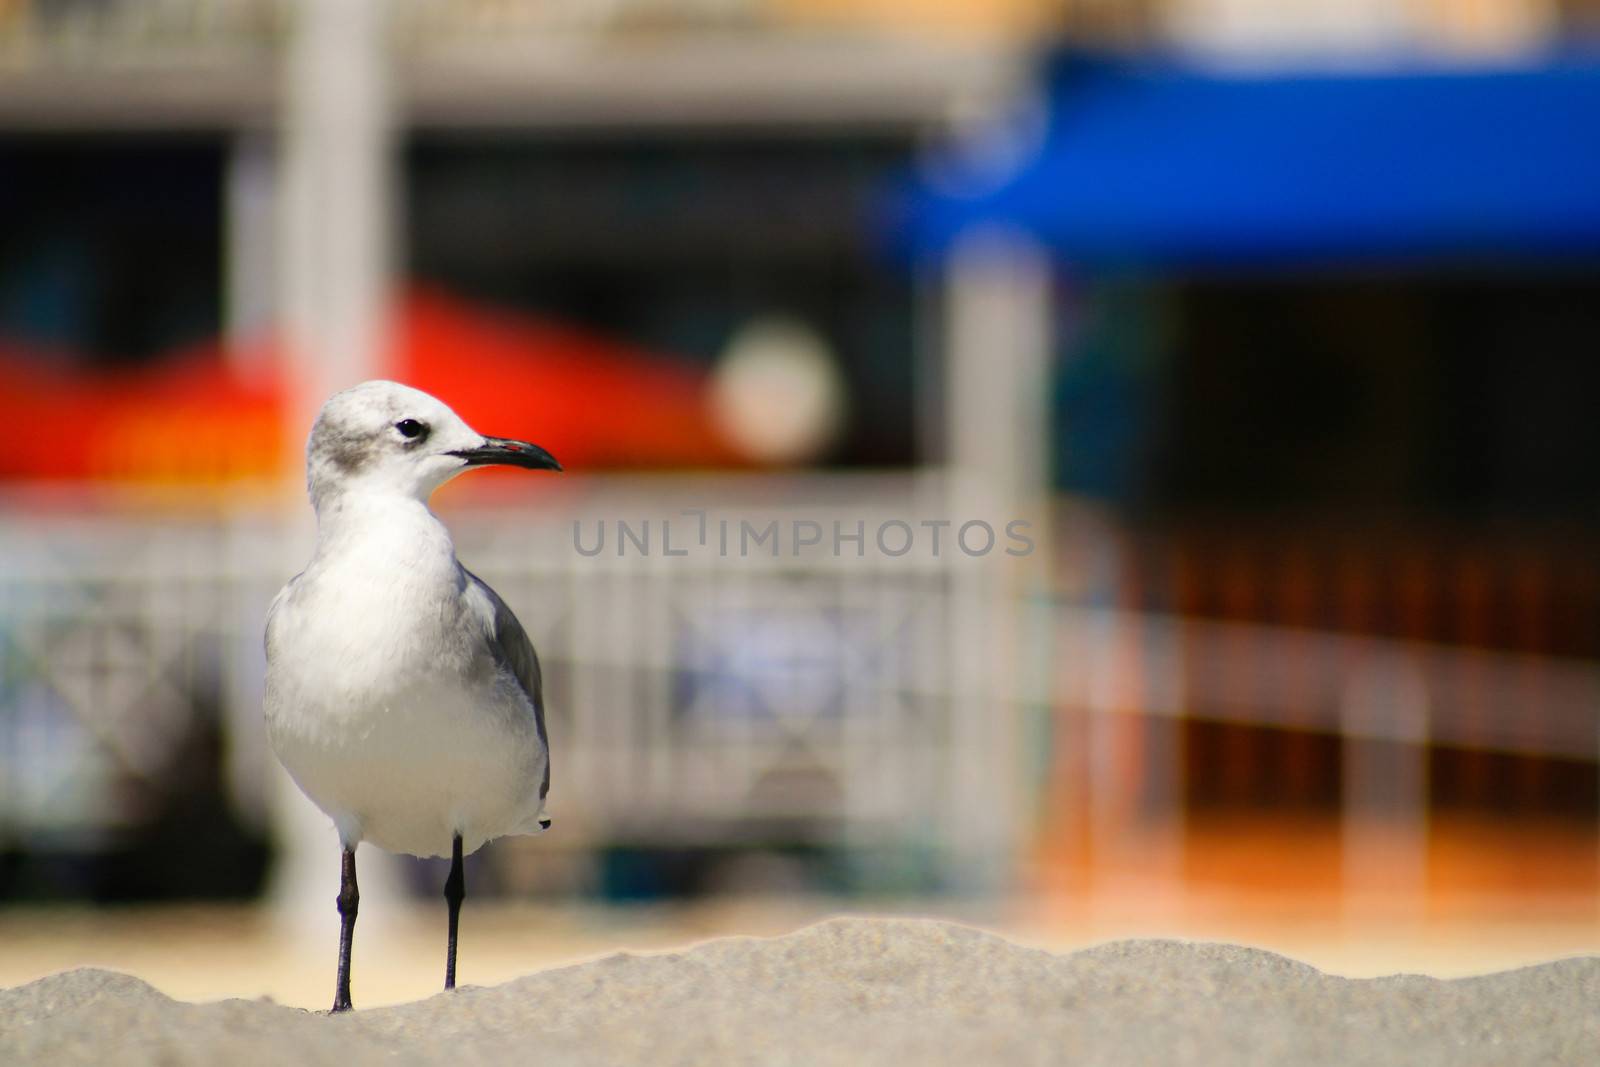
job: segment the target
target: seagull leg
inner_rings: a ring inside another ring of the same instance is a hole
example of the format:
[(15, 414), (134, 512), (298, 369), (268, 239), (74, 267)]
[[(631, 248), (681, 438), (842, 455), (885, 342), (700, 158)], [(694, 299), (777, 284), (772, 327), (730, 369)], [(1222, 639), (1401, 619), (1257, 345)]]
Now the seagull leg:
[(445, 977), (445, 990), (455, 989), (457, 941), (460, 906), (464, 898), (464, 886), (462, 840), (460, 834), (453, 836), (451, 869), (444, 886), (444, 894), (448, 909), (448, 925), (447, 958)]
[(331, 1012), (335, 1013), (351, 1010), (352, 1006), (350, 992), (350, 969), (353, 934), (359, 903), (359, 893), (356, 874), (355, 846), (345, 847), (342, 854), (341, 888), (337, 898), (337, 905), (341, 920), (341, 929), (336, 984), (336, 993)]

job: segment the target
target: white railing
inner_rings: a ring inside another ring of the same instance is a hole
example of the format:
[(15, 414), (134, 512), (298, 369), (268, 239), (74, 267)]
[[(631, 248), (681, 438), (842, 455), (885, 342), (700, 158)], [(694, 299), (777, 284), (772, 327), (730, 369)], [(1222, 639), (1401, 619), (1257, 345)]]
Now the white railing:
[[(1095, 754), (1124, 722), (1173, 723), (1195, 716), (1340, 736), (1347, 825), (1421, 825), (1428, 744), (1593, 762), (1600, 751), (1600, 664), (1301, 629), (1202, 621), (1024, 595), (1003, 580), (1004, 561), (922, 551), (884, 557), (871, 541), (883, 521), (947, 518), (939, 479), (810, 477), (791, 481), (655, 479), (569, 482), (541, 505), (447, 511), (461, 557), (514, 605), (542, 654), (557, 765), (551, 805), (561, 820), (560, 848), (578, 851), (627, 844), (719, 846), (752, 842), (924, 850), (943, 861), (950, 881), (993, 885), (1013, 876), (1045, 775), (1054, 774), (1039, 747), (1052, 724), (1081, 723), (1089, 824), (1106, 826), (1137, 792), (1143, 820), (1177, 824), (1183, 811), (1181, 748), (1152, 742), (1134, 767)], [(280, 818), (260, 717), (261, 622), (269, 599), (310, 554), (310, 520), (298, 503), (290, 511), (184, 519), (9, 511), (0, 526), (0, 837), (105, 830), (139, 817), (117, 801), (119, 783), (138, 778), (178, 783), (195, 769), (172, 764), (185, 736), (211, 714), (225, 738), (233, 800), (249, 819)], [(868, 531), (864, 554), (820, 548), (739, 551), (739, 521), (757, 530), (804, 521)], [(1062, 523), (1052, 534), (1065, 550), (1114, 535), (1105, 527)], [(619, 519), (638, 535), (650, 521), (650, 554), (615, 548)], [(589, 546), (599, 523), (609, 524), (607, 550), (590, 558), (573, 546), (573, 521)], [(703, 547), (689, 509), (704, 509), (711, 530)], [(717, 545), (720, 518), (735, 524), (728, 554)], [(672, 523), (674, 556), (663, 554), (662, 523)]]
[[(902, 840), (966, 852), (994, 838), (962, 842), (964, 798), (955, 791), (962, 764), (985, 760), (955, 719), (988, 716), (982, 701), (952, 701), (951, 648), (963, 593), (951, 576), (983, 566), (945, 546), (940, 559), (921, 551), (891, 557), (877, 553), (873, 532), (887, 519), (937, 518), (926, 483), (896, 478), (807, 482), (795, 498), (817, 501), (807, 508), (675, 481), (645, 492), (593, 486), (551, 507), (467, 510), (449, 516), (461, 556), (516, 607), (542, 655), (557, 764), (553, 801), (570, 848), (634, 842), (716, 845), (761, 838), (825, 844)], [(272, 594), (310, 555), (310, 523), (296, 509), (291, 519), (256, 513), (209, 519), (10, 514), (0, 530), (0, 638), (4, 643), (4, 688), (0, 696), (0, 835), (32, 832), (55, 823), (93, 831), (130, 817), (106, 799), (129, 777), (178, 782), (193, 769), (171, 765), (170, 757), (207, 707), (216, 707), (235, 802), (250, 818), (271, 819), (273, 770), (259, 719), (262, 619)], [(835, 522), (867, 532), (861, 556), (850, 540), (837, 558), (827, 537), (796, 555), (787, 541), (774, 556), (767, 540), (741, 549), (741, 521), (757, 534), (809, 522), (828, 532)], [(573, 519), (613, 529), (606, 552), (590, 558), (573, 547)], [(70, 794), (31, 787), (33, 768), (60, 767), (70, 758), (78, 769)], [(649, 555), (631, 539), (618, 557), (614, 530), (620, 519), (636, 533), (652, 523)], [(682, 514), (687, 505), (707, 509), (707, 546), (695, 544), (697, 517)], [(719, 550), (717, 528), (722, 517), (734, 524), (728, 554)], [(662, 523), (672, 521), (675, 553), (663, 555)]]

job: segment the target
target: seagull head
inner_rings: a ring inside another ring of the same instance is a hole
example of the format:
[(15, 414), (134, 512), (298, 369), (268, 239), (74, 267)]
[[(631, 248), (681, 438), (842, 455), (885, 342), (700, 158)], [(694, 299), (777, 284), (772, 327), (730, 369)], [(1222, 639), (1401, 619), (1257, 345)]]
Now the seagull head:
[(472, 466), (498, 465), (560, 471), (562, 466), (543, 448), (523, 441), (486, 436), (473, 429), (440, 400), (416, 389), (390, 381), (369, 381), (335, 394), (324, 405), (314, 423), (307, 446), (308, 486), (314, 504), (351, 489), (407, 496), (423, 501), (442, 484)]

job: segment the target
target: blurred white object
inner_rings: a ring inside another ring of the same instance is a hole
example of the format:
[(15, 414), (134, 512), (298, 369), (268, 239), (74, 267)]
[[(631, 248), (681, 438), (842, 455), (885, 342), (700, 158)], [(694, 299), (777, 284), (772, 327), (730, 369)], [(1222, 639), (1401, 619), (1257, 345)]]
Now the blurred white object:
[(1430, 0), (1347, 0), (1339, 4), (1318, 0), (1176, 0), (1165, 7), (1166, 34), (1182, 46), (1215, 55), (1236, 58), (1271, 58), (1278, 61), (1320, 57), (1342, 59), (1406, 56), (1418, 52), (1503, 55), (1530, 52), (1546, 46), (1559, 30), (1558, 6), (1548, 0), (1476, 0), (1444, 4)]
[(278, 301), (294, 372), (293, 425), (305, 426), (327, 395), (377, 375), (386, 342), (383, 329), (394, 267), (390, 216), (396, 177), (393, 162), (393, 91), (385, 42), (389, 13), (387, 5), (371, 0), (326, 3), (298, 0), (282, 69), (278, 191)]
[(718, 425), (734, 445), (753, 459), (769, 463), (796, 463), (817, 458), (835, 440), (843, 424), (846, 407), (845, 388), (834, 357), (825, 340), (816, 331), (795, 320), (775, 317), (755, 319), (736, 332), (713, 376), (712, 404)]

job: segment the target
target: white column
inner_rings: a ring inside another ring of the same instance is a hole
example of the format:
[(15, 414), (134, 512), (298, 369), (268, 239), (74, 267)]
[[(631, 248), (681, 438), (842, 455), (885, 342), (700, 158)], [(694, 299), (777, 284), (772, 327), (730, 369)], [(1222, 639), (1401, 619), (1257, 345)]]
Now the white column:
[(948, 266), (947, 448), (956, 494), (969, 500), (1032, 506), (1044, 497), (1047, 477), (1049, 359), (1052, 340), (1052, 271), (1046, 250), (1025, 233), (983, 227), (964, 236), (952, 250)]
[[(951, 842), (952, 883), (976, 890), (1000, 888), (1014, 874), (1026, 833), (1029, 794), (1022, 740), (1023, 714), (1049, 690), (1045, 679), (1031, 677), (1038, 663), (1028, 653), (1033, 643), (1050, 638), (1024, 628), (1021, 596), (1028, 590), (1021, 575), (1047, 573), (1048, 546), (1044, 528), (1052, 272), (1046, 252), (1024, 234), (981, 229), (958, 241), (947, 264), (946, 444), (950, 487), (946, 552), (952, 572), (950, 691), (954, 754), (946, 839)], [(956, 541), (962, 523), (980, 519), (994, 526), (999, 543), (987, 557), (969, 560)], [(1036, 546), (1032, 558), (1020, 561), (1005, 555), (1005, 524), (1016, 518), (1030, 519)]]
[(235, 137), (230, 147), (226, 175), (224, 234), (225, 282), (224, 330), (230, 359), (243, 375), (260, 381), (273, 373), (268, 346), (263, 343), (270, 335), (278, 309), (278, 172), (276, 150), (270, 135), (253, 130)]
[(1425, 906), (1427, 831), (1427, 753), (1429, 698), (1426, 682), (1415, 665), (1396, 659), (1358, 667), (1343, 699), (1342, 717), (1344, 778), (1343, 875), (1347, 911), (1392, 920), (1420, 919)]
[(292, 8), (291, 31), (285, 58), (279, 160), (281, 197), (279, 283), (283, 327), (295, 375), (294, 436), (302, 435), (323, 399), (332, 392), (381, 372), (384, 324), (391, 283), (393, 173), (390, 87), (387, 65), (386, 5), (380, 0), (299, 0)]

